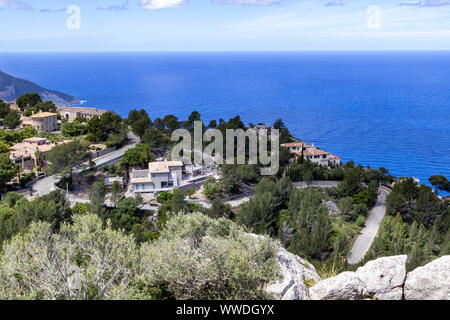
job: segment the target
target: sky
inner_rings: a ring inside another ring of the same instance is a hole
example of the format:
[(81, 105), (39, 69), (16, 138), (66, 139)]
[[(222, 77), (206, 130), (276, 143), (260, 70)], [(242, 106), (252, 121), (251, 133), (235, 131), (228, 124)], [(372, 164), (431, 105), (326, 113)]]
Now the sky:
[(364, 50), (450, 50), (450, 0), (232, 0), (67, 0), (0, 0), (0, 52), (133, 51), (243, 51)]

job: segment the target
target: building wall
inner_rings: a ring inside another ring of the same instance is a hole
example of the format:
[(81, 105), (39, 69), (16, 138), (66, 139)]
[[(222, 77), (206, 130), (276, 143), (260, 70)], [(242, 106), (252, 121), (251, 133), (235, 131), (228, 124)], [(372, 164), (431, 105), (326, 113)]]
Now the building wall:
[[(170, 173), (153, 173), (151, 177), (152, 183), (132, 183), (134, 192), (146, 192), (169, 191), (175, 187), (179, 187), (181, 183), (182, 179), (182, 167), (172, 167)], [(133, 174), (133, 178), (143, 177), (143, 171), (139, 171)]]
[(32, 125), (36, 130), (40, 132), (43, 131), (48, 132), (57, 131), (58, 128), (57, 123), (57, 116), (51, 116), (53, 117), (39, 118), (35, 119), (31, 119)]

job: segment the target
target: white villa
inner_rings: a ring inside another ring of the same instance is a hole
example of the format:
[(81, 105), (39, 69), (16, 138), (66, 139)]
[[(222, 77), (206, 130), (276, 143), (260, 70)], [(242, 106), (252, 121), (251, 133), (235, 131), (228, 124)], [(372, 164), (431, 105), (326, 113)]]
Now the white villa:
[(299, 157), (303, 154), (304, 159), (310, 160), (312, 162), (327, 166), (334, 165), (342, 165), (342, 158), (323, 150), (321, 150), (312, 144), (308, 146), (305, 142), (299, 141), (300, 142), (282, 144), (281, 146), (289, 149), (290, 153), (294, 155), (295, 159)]
[(170, 191), (175, 187), (180, 187), (182, 180), (182, 173), (183, 163), (180, 161), (162, 161), (149, 163), (147, 170), (133, 170), (130, 177), (130, 183), (132, 186), (132, 191), (138, 193), (150, 193), (164, 191)]

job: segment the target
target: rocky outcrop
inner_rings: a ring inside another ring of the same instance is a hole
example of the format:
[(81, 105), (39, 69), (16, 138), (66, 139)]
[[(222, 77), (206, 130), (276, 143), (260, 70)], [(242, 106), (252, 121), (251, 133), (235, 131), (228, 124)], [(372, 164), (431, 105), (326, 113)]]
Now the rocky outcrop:
[(360, 300), (362, 296), (363, 288), (361, 281), (354, 272), (344, 272), (336, 276), (326, 279), (319, 282), (310, 288), (309, 292), (311, 300)]
[(277, 299), (282, 300), (309, 300), (308, 287), (306, 286), (310, 283), (318, 282), (320, 278), (315, 269), (311, 264), (306, 261), (282, 248), (280, 248), (276, 257), (280, 266), (282, 275), (282, 279), (276, 282), (270, 284), (266, 287), (266, 291), (271, 294)]
[(422, 267), (417, 268), (408, 274), (406, 280), (404, 288), (404, 298), (407, 300), (450, 300), (450, 256), (444, 256), (433, 261)]
[(309, 289), (311, 299), (318, 300), (355, 300), (368, 299), (391, 300), (398, 300), (402, 298), (403, 290), (403, 286), (406, 276), (406, 267), (407, 255), (400, 255), (402, 256), (385, 257), (374, 260), (367, 263), (362, 267), (358, 268), (355, 272), (344, 272), (334, 277), (322, 280)]
[(406, 271), (407, 255), (401, 255), (399, 256), (385, 257), (367, 262), (364, 266), (357, 269), (356, 274), (363, 284), (363, 289), (362, 298), (374, 298), (380, 300), (397, 300), (402, 298), (403, 291), (403, 287), (406, 277)]
[(330, 200), (328, 201), (323, 200), (322, 203), (327, 209), (330, 215), (335, 216), (337, 216), (341, 214), (341, 213), (336, 203)]

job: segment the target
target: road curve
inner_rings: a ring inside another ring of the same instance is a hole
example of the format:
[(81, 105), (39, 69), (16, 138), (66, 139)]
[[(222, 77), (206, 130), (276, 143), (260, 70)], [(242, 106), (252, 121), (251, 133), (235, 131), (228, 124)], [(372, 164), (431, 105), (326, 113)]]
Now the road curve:
[[(140, 138), (135, 135), (130, 131), (128, 133), (128, 144), (121, 148), (117, 150), (98, 158), (92, 159), (95, 163), (97, 168), (119, 161), (127, 150), (136, 146), (136, 144), (140, 143)], [(61, 174), (56, 174), (37, 181), (31, 186), (33, 195), (42, 196), (48, 194), (56, 189), (56, 184), (61, 178)], [(89, 167), (89, 163), (87, 162), (74, 169), (74, 173), (78, 173), (84, 170)]]
[(369, 249), (378, 232), (379, 226), (382, 220), (386, 213), (385, 203), (388, 192), (381, 188), (377, 201), (375, 205), (369, 213), (366, 223), (364, 228), (358, 237), (353, 246), (349, 257), (347, 261), (350, 265), (354, 265), (362, 260)]

